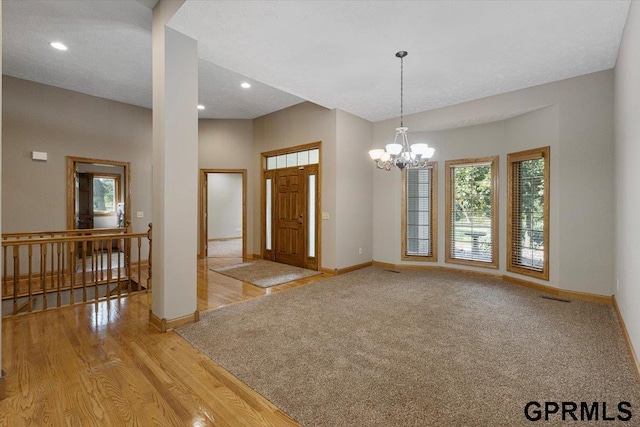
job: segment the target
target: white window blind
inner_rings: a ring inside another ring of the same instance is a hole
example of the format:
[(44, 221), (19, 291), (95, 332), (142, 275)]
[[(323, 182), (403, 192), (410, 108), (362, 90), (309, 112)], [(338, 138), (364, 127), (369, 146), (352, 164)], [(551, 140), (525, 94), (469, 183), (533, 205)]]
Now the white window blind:
[(460, 161), (447, 161), (447, 193), (448, 197), (447, 212), (447, 261), (470, 264), (497, 267), (497, 234), (495, 229), (497, 222), (497, 196), (496, 192), (497, 170), (497, 157)]
[(406, 170), (405, 181), (406, 198), (405, 221), (406, 225), (405, 238), (405, 256), (433, 256), (433, 183), (433, 166), (426, 169), (410, 169)]
[(541, 278), (548, 279), (548, 184), (548, 147), (511, 154), (508, 157), (508, 233), (507, 240), (508, 250), (507, 269), (523, 274)]

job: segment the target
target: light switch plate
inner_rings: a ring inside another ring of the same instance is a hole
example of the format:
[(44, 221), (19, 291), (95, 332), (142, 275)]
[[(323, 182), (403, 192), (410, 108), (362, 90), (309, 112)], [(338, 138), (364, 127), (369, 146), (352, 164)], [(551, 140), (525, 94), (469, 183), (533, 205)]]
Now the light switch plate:
[(329, 212), (322, 212), (322, 220), (328, 220), (330, 219), (330, 215)]
[(136, 214), (137, 218), (143, 218), (144, 216), (144, 212), (142, 211), (137, 211)]

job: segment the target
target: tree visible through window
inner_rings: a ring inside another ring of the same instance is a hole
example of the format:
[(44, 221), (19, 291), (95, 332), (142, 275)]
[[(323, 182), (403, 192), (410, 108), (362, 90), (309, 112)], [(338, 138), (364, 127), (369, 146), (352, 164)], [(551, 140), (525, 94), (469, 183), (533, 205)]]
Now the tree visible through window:
[(95, 175), (93, 179), (93, 209), (95, 213), (111, 214), (115, 213), (119, 197), (118, 198), (119, 190), (119, 176), (99, 176)]
[(497, 267), (497, 191), (496, 187), (497, 177), (497, 157), (450, 161), (446, 162), (447, 174), (446, 188), (447, 192), (447, 262), (453, 262), (486, 266)]
[(507, 270), (548, 280), (548, 161), (549, 147), (544, 148), (509, 154), (508, 159), (508, 234), (507, 239), (508, 251)]

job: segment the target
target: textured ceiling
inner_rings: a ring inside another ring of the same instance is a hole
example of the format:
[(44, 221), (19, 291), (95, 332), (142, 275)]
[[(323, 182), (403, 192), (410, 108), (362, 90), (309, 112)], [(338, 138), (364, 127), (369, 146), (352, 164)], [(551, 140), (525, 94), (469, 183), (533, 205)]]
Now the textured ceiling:
[[(204, 105), (206, 109), (199, 112), (199, 118), (242, 119), (251, 119), (303, 102), (304, 100), (254, 80), (245, 77), (237, 73), (233, 72), (201, 59), (199, 63), (199, 103)], [(251, 84), (251, 89), (244, 89), (239, 85), (245, 81)]]
[[(198, 115), (209, 118), (253, 118), (308, 99), (329, 108), (339, 108), (373, 121), (399, 116), (399, 61), (394, 55), (399, 49), (410, 52), (405, 61), (405, 114), (417, 112), (614, 67), (630, 1), (373, 1), (186, 1), (169, 25), (199, 41), (200, 101), (208, 107)], [(141, 106), (151, 107), (151, 9), (157, 0), (3, 0), (3, 74)], [(67, 52), (54, 51), (47, 44), (58, 39), (70, 46)], [(240, 89), (239, 81), (251, 81), (252, 89)]]
[[(151, 36), (152, 8), (158, 0), (113, 1), (51, 0), (42, 1), (26, 0), (3, 0), (3, 73), (12, 76), (100, 97), (149, 108), (152, 103)], [(199, 101), (207, 107), (198, 113), (200, 118), (220, 118), (251, 119), (299, 103), (304, 100), (205, 61), (199, 60)], [(56, 40), (64, 42), (69, 48), (64, 53), (53, 49), (48, 44)], [(249, 91), (239, 87), (244, 80), (253, 84)]]
[(200, 58), (329, 108), (339, 108), (373, 121), (399, 116), (399, 60), (393, 55), (400, 49), (410, 53), (405, 60), (405, 113), (422, 111), (614, 67), (630, 2), (626, 1), (324, 1), (187, 1), (170, 22), (171, 27), (199, 40)]
[[(67, 1), (3, 0), (2, 5), (3, 11), (3, 74), (140, 106), (151, 107), (151, 11), (141, 3), (133, 1), (120, 2), (104, 1)], [(63, 53), (48, 46), (51, 41), (62, 41), (69, 49)]]

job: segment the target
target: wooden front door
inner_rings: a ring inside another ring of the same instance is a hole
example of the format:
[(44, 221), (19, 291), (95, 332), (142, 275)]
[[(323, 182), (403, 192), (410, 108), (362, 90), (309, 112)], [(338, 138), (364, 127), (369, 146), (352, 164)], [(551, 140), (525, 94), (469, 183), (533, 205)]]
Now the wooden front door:
[(275, 261), (301, 267), (305, 266), (305, 230), (304, 221), (306, 214), (304, 171), (297, 168), (281, 169), (276, 172), (275, 189), (274, 229), (275, 233)]

